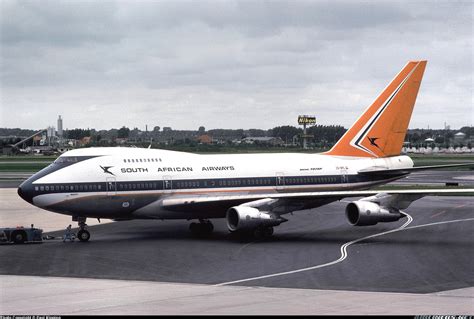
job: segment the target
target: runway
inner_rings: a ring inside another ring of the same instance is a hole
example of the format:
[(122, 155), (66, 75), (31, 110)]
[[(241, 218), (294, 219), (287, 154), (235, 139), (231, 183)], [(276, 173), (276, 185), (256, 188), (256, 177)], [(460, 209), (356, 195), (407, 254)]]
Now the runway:
[[(289, 221), (277, 227), (273, 238), (261, 241), (248, 240), (229, 234), (223, 220), (213, 220), (215, 231), (210, 238), (194, 238), (188, 230), (189, 221), (136, 221), (116, 222), (91, 226), (92, 241), (88, 243), (64, 243), (59, 240), (47, 241), (40, 245), (9, 245), (0, 247), (0, 258), (9, 262), (0, 264), (0, 274), (8, 277), (21, 275), (17, 282), (33, 282), (39, 278), (49, 277), (53, 281), (71, 278), (88, 278), (98, 284), (127, 280), (133, 286), (136, 281), (155, 285), (159, 301), (172, 292), (161, 291), (159, 287), (189, 287), (189, 292), (205, 290), (212, 296), (222, 290), (233, 302), (226, 301), (221, 308), (211, 307), (202, 313), (237, 313), (232, 311), (245, 308), (238, 305), (248, 304), (247, 313), (272, 313), (281, 307), (259, 309), (249, 298), (260, 295), (253, 289), (269, 289), (270, 294), (298, 293), (303, 289), (302, 300), (317, 300), (322, 303), (307, 312), (296, 306), (298, 302), (292, 298), (286, 306), (288, 313), (328, 313), (330, 302), (322, 297), (326, 291), (339, 301), (343, 313), (399, 314), (430, 313), (428, 309), (444, 309), (452, 315), (452, 305), (456, 305), (459, 314), (474, 314), (474, 199), (470, 197), (426, 197), (414, 202), (405, 212), (410, 216), (397, 222), (365, 227), (353, 227), (345, 220), (344, 210), (346, 203), (338, 202), (315, 209), (296, 212), (292, 215), (286, 215)], [(426, 303), (424, 308), (414, 302), (410, 305), (409, 300), (415, 300), (415, 295), (421, 297), (442, 295), (446, 291), (463, 291), (460, 295)], [(34, 216), (43, 215), (45, 220), (37, 222), (37, 226), (44, 227), (58, 216), (69, 220), (67, 216), (35, 211)], [(12, 220), (12, 204), (6, 208), (0, 208), (1, 221)], [(467, 183), (474, 182), (468, 178), (472, 173), (467, 171), (453, 176)], [(403, 301), (403, 311), (393, 309), (389, 304)], [(426, 182), (439, 180), (440, 176), (435, 175), (422, 178)], [(362, 302), (365, 297), (377, 304), (372, 308)], [(176, 313), (193, 313), (192, 308), (186, 307)], [(376, 298), (377, 294), (386, 304), (384, 309)], [(51, 231), (50, 235), (61, 236), (63, 231)], [(9, 292), (16, 279), (9, 279)], [(285, 302), (284, 298), (275, 297), (274, 301)], [(137, 313), (156, 313), (157, 308), (151, 307), (154, 311)]]

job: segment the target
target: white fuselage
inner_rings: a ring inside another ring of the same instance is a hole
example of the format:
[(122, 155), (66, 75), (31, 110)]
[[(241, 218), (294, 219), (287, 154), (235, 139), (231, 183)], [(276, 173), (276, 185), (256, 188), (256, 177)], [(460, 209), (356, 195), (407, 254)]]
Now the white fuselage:
[[(372, 168), (395, 169), (413, 167), (413, 162), (408, 156), (400, 156), (385, 158), (363, 158), (337, 157), (319, 154), (282, 153), (252, 154), (202, 155), (189, 153), (150, 149), (128, 148), (88, 148), (70, 151), (62, 155), (53, 164), (30, 179), (32, 203), (37, 206), (64, 214), (100, 217), (113, 217), (128, 216), (165, 197), (189, 195), (225, 194), (230, 193), (235, 194), (360, 189), (387, 182), (400, 177), (370, 178), (357, 173), (362, 170)], [(180, 218), (178, 214), (166, 213), (162, 215), (157, 213), (153, 218)]]

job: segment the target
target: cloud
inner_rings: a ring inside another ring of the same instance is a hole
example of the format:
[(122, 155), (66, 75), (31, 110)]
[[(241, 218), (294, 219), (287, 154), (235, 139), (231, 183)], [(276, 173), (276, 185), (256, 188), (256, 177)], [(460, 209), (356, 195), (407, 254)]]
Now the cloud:
[(394, 2), (314, 1), (89, 1), (74, 2), (58, 1), (1, 1), (0, 5), (1, 63), (0, 126), (9, 127), (42, 128), (54, 124), (58, 114), (63, 114), (65, 127), (95, 127), (99, 129), (126, 126), (170, 126), (174, 128), (194, 129), (203, 124), (207, 128), (244, 128), (257, 127), (268, 128), (278, 125), (295, 124), (298, 113), (315, 114), (320, 123), (350, 125), (409, 59), (428, 59), (428, 65), (410, 127), (441, 127), (446, 120), (453, 128), (473, 124), (472, 87), (473, 79), (472, 16), (473, 4), (468, 2)]

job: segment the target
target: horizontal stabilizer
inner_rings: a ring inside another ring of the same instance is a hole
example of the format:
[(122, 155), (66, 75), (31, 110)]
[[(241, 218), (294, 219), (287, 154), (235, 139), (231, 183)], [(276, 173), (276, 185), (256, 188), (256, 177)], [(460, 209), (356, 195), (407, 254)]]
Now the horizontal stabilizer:
[(408, 174), (416, 171), (436, 169), (455, 167), (467, 167), (471, 166), (474, 167), (474, 163), (463, 163), (461, 164), (450, 164), (442, 165), (426, 166), (422, 166), (407, 168), (401, 168), (391, 169), (376, 167), (371, 168), (358, 171), (359, 174), (368, 175), (395, 175)]

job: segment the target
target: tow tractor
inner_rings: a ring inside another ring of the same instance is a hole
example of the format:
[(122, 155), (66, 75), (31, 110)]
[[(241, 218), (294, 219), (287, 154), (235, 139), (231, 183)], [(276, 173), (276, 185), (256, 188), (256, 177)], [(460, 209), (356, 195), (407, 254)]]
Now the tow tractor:
[(0, 228), (0, 243), (12, 243), (16, 244), (33, 243), (42, 243), (43, 239), (42, 237), (43, 229), (34, 228), (32, 224), (30, 228), (26, 228), (22, 226), (18, 226), (15, 228)]

